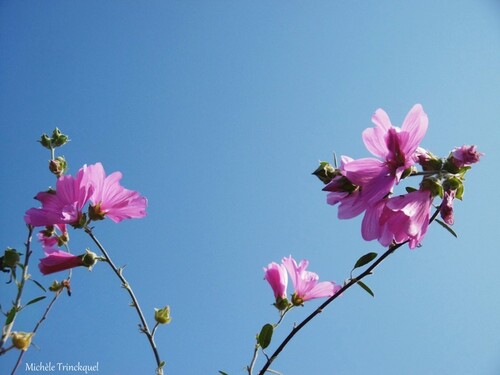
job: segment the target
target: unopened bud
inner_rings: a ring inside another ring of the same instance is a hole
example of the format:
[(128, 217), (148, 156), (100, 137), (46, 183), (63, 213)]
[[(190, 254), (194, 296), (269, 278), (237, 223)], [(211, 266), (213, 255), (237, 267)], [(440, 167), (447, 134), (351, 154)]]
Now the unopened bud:
[(170, 308), (169, 306), (165, 306), (165, 307), (160, 309), (156, 308), (154, 309), (155, 313), (154, 317), (156, 322), (160, 324), (166, 324), (170, 323), (171, 319), (170, 314)]
[(29, 347), (31, 344), (31, 340), (34, 334), (35, 333), (29, 332), (31, 333), (21, 332), (13, 332), (12, 335), (12, 342), (14, 347), (20, 350), (26, 351)]
[(65, 173), (67, 169), (67, 163), (64, 157), (60, 156), (55, 159), (49, 161), (49, 169), (52, 173), (58, 177), (59, 177)]
[(320, 162), (319, 166), (312, 174), (319, 178), (324, 184), (328, 184), (335, 176), (339, 174), (338, 170), (335, 169), (332, 165), (327, 162)]
[(11, 248), (7, 248), (4, 253), (4, 255), (2, 259), (2, 266), (5, 267), (13, 268), (17, 265), (20, 260), (20, 255), (16, 250)]
[(64, 284), (59, 282), (56, 279), (49, 288), (50, 291), (55, 292), (61, 291), (64, 287)]
[(99, 259), (99, 257), (94, 253), (87, 249), (85, 254), (84, 254), (81, 256), (82, 262), (84, 266), (89, 268), (90, 270), (96, 264)]
[(40, 139), (39, 141), (42, 146), (48, 149), (52, 149), (52, 144), (51, 139), (47, 134), (43, 134)]
[(54, 147), (59, 147), (64, 145), (68, 140), (68, 136), (64, 134), (62, 134), (60, 130), (57, 128), (55, 128), (52, 134), (51, 142)]

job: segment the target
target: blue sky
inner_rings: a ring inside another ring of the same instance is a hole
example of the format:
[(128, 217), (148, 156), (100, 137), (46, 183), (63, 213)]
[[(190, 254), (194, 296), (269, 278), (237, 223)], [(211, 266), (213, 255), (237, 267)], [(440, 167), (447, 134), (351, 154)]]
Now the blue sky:
[[(376, 108), (384, 108), (397, 125), (415, 103), (421, 103), (429, 117), (429, 129), (421, 145), (442, 156), (461, 144), (475, 144), (487, 156), (468, 174), (464, 202), (456, 202), (456, 239), (433, 224), (420, 249), (397, 251), (366, 281), (376, 294), (375, 299), (355, 287), (334, 303), (293, 340), (272, 367), (286, 375), (319, 374), (492, 374), (500, 373), (500, 299), (497, 270), (500, 259), (496, 237), (498, 229), (497, 177), (500, 106), (500, 4), (496, 1), (381, 1), (255, 2), (214, 1), (0, 2), (0, 102), (2, 138), (1, 245), (22, 249), (26, 236), (22, 214), (37, 203), (31, 197), (55, 183), (45, 168), (49, 155), (34, 141), (58, 125), (72, 140), (61, 150), (74, 174), (83, 164), (102, 162), (107, 172), (123, 171), (123, 186), (139, 191), (149, 199), (148, 217), (138, 220), (99, 223), (95, 232), (130, 281), (151, 321), (152, 308), (171, 305), (173, 321), (157, 333), (157, 342), (168, 374), (244, 374), (252, 354), (255, 335), (263, 324), (277, 319), (271, 290), (263, 279), (262, 267), (291, 254), (298, 259), (307, 258), (321, 279), (342, 282), (362, 253), (384, 251), (380, 245), (360, 239), (360, 219), (337, 221), (337, 209), (327, 205), (321, 183), (310, 175), (319, 160), (331, 160), (333, 152), (358, 158), (368, 156), (360, 137)], [(26, 362), (100, 363), (101, 375), (145, 374), (154, 371), (154, 361), (145, 338), (137, 332), (137, 317), (119, 283), (105, 264), (99, 264), (91, 273), (79, 268), (73, 274), (73, 296), (60, 299), (35, 339), (36, 346), (25, 355)], [(291, 313), (280, 327), (270, 349), (320, 302), (316, 300)], [(18, 320), (18, 330), (29, 330), (45, 306), (42, 302), (26, 309)], [(70, 232), (72, 252), (93, 246), (82, 232)], [(31, 267), (32, 276), (46, 285), (66, 274), (41, 277), (34, 262)], [(12, 288), (2, 285), (2, 307), (8, 305)], [(0, 368), (12, 368), (13, 356), (0, 357)], [(43, 255), (39, 246), (35, 246), (34, 261)], [(39, 294), (34, 288), (27, 291), (26, 299)]]

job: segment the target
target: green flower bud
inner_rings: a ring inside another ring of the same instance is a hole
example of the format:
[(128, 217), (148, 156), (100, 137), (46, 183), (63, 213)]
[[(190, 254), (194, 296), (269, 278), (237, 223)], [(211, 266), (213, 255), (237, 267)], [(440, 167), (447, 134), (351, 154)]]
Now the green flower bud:
[(94, 253), (87, 249), (85, 255), (84, 253), (81, 257), (83, 265), (91, 270), (92, 268), (97, 262), (100, 258)]
[(20, 255), (16, 250), (11, 248), (7, 248), (4, 253), (4, 255), (2, 261), (2, 266), (5, 267), (13, 268), (17, 265), (20, 260)]
[(64, 157), (60, 156), (55, 159), (49, 161), (49, 169), (52, 173), (58, 177), (59, 177), (65, 173), (67, 169), (67, 163)]
[(29, 347), (31, 344), (31, 340), (34, 334), (35, 333), (29, 332), (31, 333), (21, 332), (13, 332), (12, 335), (12, 342), (14, 347), (20, 350), (26, 351)]
[(40, 139), (39, 141), (43, 147), (44, 147), (50, 150), (51, 148), (52, 150), (52, 144), (51, 139), (47, 134), (43, 134)]
[(320, 162), (319, 166), (312, 174), (319, 178), (324, 184), (328, 184), (336, 175), (340, 174), (340, 172), (327, 162)]
[(155, 308), (155, 313), (154, 317), (156, 322), (160, 324), (166, 324), (170, 323), (171, 319), (170, 314), (170, 308), (169, 306), (165, 306), (165, 307), (161, 309)]
[(64, 288), (64, 284), (59, 282), (56, 279), (49, 288), (49, 290), (53, 292), (57, 292), (63, 289)]

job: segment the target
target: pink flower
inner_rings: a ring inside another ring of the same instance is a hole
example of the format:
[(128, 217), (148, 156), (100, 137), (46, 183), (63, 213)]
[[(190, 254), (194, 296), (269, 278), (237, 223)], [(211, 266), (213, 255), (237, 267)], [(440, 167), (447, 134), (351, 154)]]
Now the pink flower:
[(356, 216), (363, 212), (366, 208), (366, 204), (361, 195), (361, 191), (360, 187), (353, 184), (348, 178), (344, 176), (344, 166), (354, 160), (346, 156), (342, 156), (339, 170), (341, 174), (334, 177), (323, 189), (324, 191), (328, 191), (327, 200), (327, 204), (334, 205), (339, 203), (338, 212), (338, 219), (348, 219)]
[(432, 197), (429, 191), (423, 190), (418, 190), (407, 194), (382, 200), (367, 210), (362, 223), (362, 235), (365, 240), (371, 240), (376, 239), (384, 246), (389, 246), (392, 242), (399, 243), (409, 240), (409, 247), (412, 249), (419, 245), (426, 233), (429, 224), (430, 210), (432, 202)]
[(451, 159), (455, 166), (458, 168), (466, 167), (478, 162), (481, 156), (484, 156), (484, 154), (476, 151), (476, 146), (474, 145), (471, 146), (467, 145), (463, 145), (462, 147), (453, 149), (451, 153)]
[(440, 207), (440, 214), (445, 223), (449, 225), (453, 225), (454, 221), (453, 210), (453, 202), (456, 194), (456, 190), (446, 190), (444, 193), (443, 200)]
[(265, 275), (264, 277), (270, 285), (274, 293), (274, 295), (277, 301), (280, 299), (286, 299), (287, 296), (286, 293), (288, 281), (288, 276), (284, 265), (273, 262), (268, 265), (268, 267), (264, 269)]
[(304, 302), (315, 298), (332, 297), (341, 287), (332, 282), (318, 282), (319, 277), (315, 272), (305, 271), (309, 263), (307, 260), (302, 260), (298, 266), (296, 262), (291, 256), (287, 258), (283, 258), (282, 263), (286, 268), (294, 286), (294, 293), (292, 297), (292, 302), (295, 306), (300, 305)]
[(42, 208), (32, 208), (27, 211), (24, 218), (26, 223), (33, 226), (43, 226), (59, 224), (77, 224), (81, 217), (83, 208), (92, 193), (92, 188), (82, 183), (84, 175), (84, 171), (80, 170), (75, 178), (69, 175), (62, 176), (56, 181), (56, 191), (41, 192), (34, 198), (38, 200), (42, 203)]
[(368, 205), (372, 205), (389, 194), (392, 190), (393, 186), (399, 182), (404, 171), (415, 163), (414, 154), (427, 130), (428, 122), (427, 116), (420, 104), (416, 104), (407, 115), (400, 129), (392, 125), (388, 116), (382, 109), (378, 109), (371, 118), (376, 127), (365, 129), (362, 135), (366, 148), (374, 155), (382, 159), (366, 158), (354, 160), (346, 164), (344, 168), (346, 177), (354, 184), (362, 187), (364, 198)]
[(53, 226), (48, 226), (43, 230), (39, 232), (37, 236), (39, 241), (42, 243), (42, 248), (50, 248), (58, 246), (62, 246), (64, 243), (68, 242), (69, 236), (65, 224), (57, 224)]
[(58, 250), (54, 248), (48, 248), (44, 250), (47, 257), (40, 259), (39, 268), (41, 273), (45, 275), (61, 271), (84, 265), (83, 261), (82, 256), (76, 256), (68, 253), (64, 251)]
[(85, 174), (85, 183), (93, 187), (93, 193), (90, 198), (92, 204), (89, 210), (89, 215), (91, 219), (96, 220), (104, 219), (104, 217), (108, 217), (115, 222), (119, 222), (124, 219), (135, 218), (141, 218), (146, 215), (147, 199), (141, 196), (138, 192), (126, 189), (120, 185), (119, 181), (122, 177), (121, 172), (114, 172), (107, 177), (101, 163), (97, 163), (93, 165), (83, 167)]

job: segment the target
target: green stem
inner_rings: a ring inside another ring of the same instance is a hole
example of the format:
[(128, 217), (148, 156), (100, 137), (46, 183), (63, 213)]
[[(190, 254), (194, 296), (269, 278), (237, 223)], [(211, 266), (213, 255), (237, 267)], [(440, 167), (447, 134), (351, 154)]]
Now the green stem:
[(163, 375), (162, 361), (161, 360), (159, 354), (153, 335), (150, 330), (147, 323), (138, 301), (130, 285), (123, 275), (122, 269), (118, 269), (113, 262), (106, 250), (98, 240), (93, 233), (91, 228), (85, 226), (84, 230), (91, 238), (103, 254), (107, 262), (110, 266), (121, 282), (123, 286), (127, 291), (132, 300), (132, 307), (134, 307), (138, 315), (141, 322), (140, 329), (147, 337), (153, 352), (157, 365), (157, 375)]
[[(26, 280), (29, 279), (28, 268), (29, 259), (32, 252), (31, 247), (32, 236), (34, 227), (28, 225), (28, 235), (27, 240), (25, 244), (26, 252), (23, 265), (23, 271), (19, 283), (16, 282), (18, 289), (17, 293), (16, 298), (13, 304), (13, 309), (15, 309), (16, 313), (21, 310), (21, 299), (25, 284)], [(15, 320), (15, 315), (11, 322), (3, 327), (2, 336), (0, 340), (0, 355), (4, 353), (2, 349), (6, 342), (10, 336)]]

